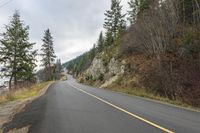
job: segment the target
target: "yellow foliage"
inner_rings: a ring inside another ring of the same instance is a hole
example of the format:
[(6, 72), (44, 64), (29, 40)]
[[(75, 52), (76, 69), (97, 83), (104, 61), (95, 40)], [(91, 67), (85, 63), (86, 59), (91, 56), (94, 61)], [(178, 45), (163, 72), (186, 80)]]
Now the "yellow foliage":
[(5, 102), (12, 101), (25, 99), (35, 96), (37, 96), (40, 91), (46, 86), (52, 82), (46, 82), (42, 83), (36, 84), (29, 88), (25, 88), (17, 90), (11, 91), (4, 95), (0, 96), (0, 104), (7, 103)]

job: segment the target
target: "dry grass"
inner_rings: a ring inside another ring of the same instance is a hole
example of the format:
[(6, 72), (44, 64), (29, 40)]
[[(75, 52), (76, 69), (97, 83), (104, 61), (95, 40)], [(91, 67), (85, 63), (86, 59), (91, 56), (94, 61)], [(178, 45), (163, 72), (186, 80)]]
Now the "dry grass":
[(0, 104), (3, 104), (9, 101), (12, 101), (25, 99), (35, 96), (37, 96), (40, 91), (51, 82), (46, 82), (42, 83), (36, 84), (29, 88), (25, 88), (17, 90), (15, 90), (11, 91), (4, 95), (0, 96)]
[(140, 97), (151, 100), (151, 99), (156, 101), (157, 102), (161, 102), (166, 104), (170, 104), (172, 105), (181, 107), (200, 112), (200, 108), (194, 107), (190, 105), (186, 104), (179, 100), (174, 101), (164, 97), (157, 95), (153, 94), (155, 93), (148, 92), (144, 89), (132, 88), (127, 88), (121, 87), (117, 85), (112, 85), (107, 88), (108, 89), (113, 91), (120, 92), (126, 94)]

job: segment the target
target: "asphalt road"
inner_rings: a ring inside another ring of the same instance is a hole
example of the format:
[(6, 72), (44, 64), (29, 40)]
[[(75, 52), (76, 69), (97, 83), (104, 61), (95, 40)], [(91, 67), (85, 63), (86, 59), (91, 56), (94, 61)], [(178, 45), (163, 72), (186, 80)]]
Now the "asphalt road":
[(200, 113), (156, 102), (136, 97), (113, 92), (84, 85), (78, 83), (70, 76), (68, 81), (61, 81), (50, 86), (46, 94), (29, 104), (24, 111), (18, 114), (14, 117), (13, 121), (4, 125), (4, 132), (14, 128), (19, 128), (30, 125), (31, 125), (29, 133), (151, 133), (173, 132), (182, 133), (200, 133)]

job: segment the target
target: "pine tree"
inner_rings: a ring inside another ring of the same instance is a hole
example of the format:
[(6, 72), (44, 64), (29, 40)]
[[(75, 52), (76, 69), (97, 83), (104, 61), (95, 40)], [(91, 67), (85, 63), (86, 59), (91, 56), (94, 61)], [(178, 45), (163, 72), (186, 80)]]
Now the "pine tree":
[[(107, 33), (106, 32), (106, 37), (107, 39), (106, 40), (112, 41), (108, 43), (111, 43), (107, 45), (111, 45), (114, 42), (117, 37), (118, 32), (120, 32), (126, 28), (126, 24), (125, 19), (124, 20), (125, 15), (122, 15), (122, 6), (120, 5), (120, 1), (118, 0), (111, 0), (111, 9), (106, 11), (105, 16), (106, 16), (105, 20), (104, 27), (105, 28)], [(112, 38), (107, 38), (109, 37), (110, 37)]]
[(30, 81), (33, 77), (33, 71), (36, 65), (35, 62), (36, 51), (32, 50), (34, 43), (30, 43), (29, 40), (29, 32), (28, 34), (29, 27), (24, 25), (20, 19), (20, 14), (16, 11), (13, 16), (9, 24), (5, 26), (6, 31), (2, 34), (2, 39), (0, 40), (1, 44), (0, 51), (1, 64), (2, 64), (4, 69), (1, 74), (3, 74), (0, 76), (9, 77), (9, 89), (11, 89), (13, 80), (14, 81), (14, 85), (15, 89), (17, 87), (17, 83), (19, 80), (22, 81)]
[(136, 21), (139, 8), (139, 5), (138, 0), (130, 0), (128, 3), (130, 10), (128, 12), (128, 19), (131, 25), (133, 25), (135, 22)]
[(42, 40), (43, 41), (42, 50), (41, 48), (42, 54), (41, 53), (42, 59), (42, 65), (45, 69), (46, 73), (46, 79), (48, 80), (52, 80), (53, 78), (53, 72), (52, 68), (54, 65), (55, 58), (56, 58), (54, 50), (53, 42), (53, 38), (49, 29), (47, 29), (44, 34), (44, 36)]
[(104, 40), (103, 33), (101, 32), (98, 39), (97, 46), (98, 52), (101, 52), (103, 50), (104, 46)]
[(150, 4), (156, 0), (138, 0), (138, 14), (141, 14), (148, 9), (149, 9)]
[(111, 32), (106, 32), (105, 36), (105, 40), (104, 45), (106, 49), (105, 49), (107, 52), (107, 47), (108, 47), (114, 43), (114, 39)]
[(89, 55), (89, 59), (93, 60), (94, 56), (95, 58), (96, 52), (96, 44), (93, 44), (93, 48), (91, 49), (89, 53), (91, 53)]

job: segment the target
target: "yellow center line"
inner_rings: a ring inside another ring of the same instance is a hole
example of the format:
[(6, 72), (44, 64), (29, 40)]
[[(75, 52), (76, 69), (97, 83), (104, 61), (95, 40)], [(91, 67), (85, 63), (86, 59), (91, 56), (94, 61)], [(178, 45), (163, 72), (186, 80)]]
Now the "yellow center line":
[(130, 112), (115, 105), (109, 102), (104, 100), (104, 99), (98, 97), (83, 90), (75, 86), (70, 84), (70, 86), (71, 86), (79, 91), (84, 93), (97, 99), (103, 102), (103, 103), (107, 103), (106, 104), (111, 106), (127, 114), (129, 114), (129, 115), (134, 117), (148, 124), (161, 130), (168, 133), (174, 133), (174, 132), (167, 129), (156, 124), (141, 117)]

